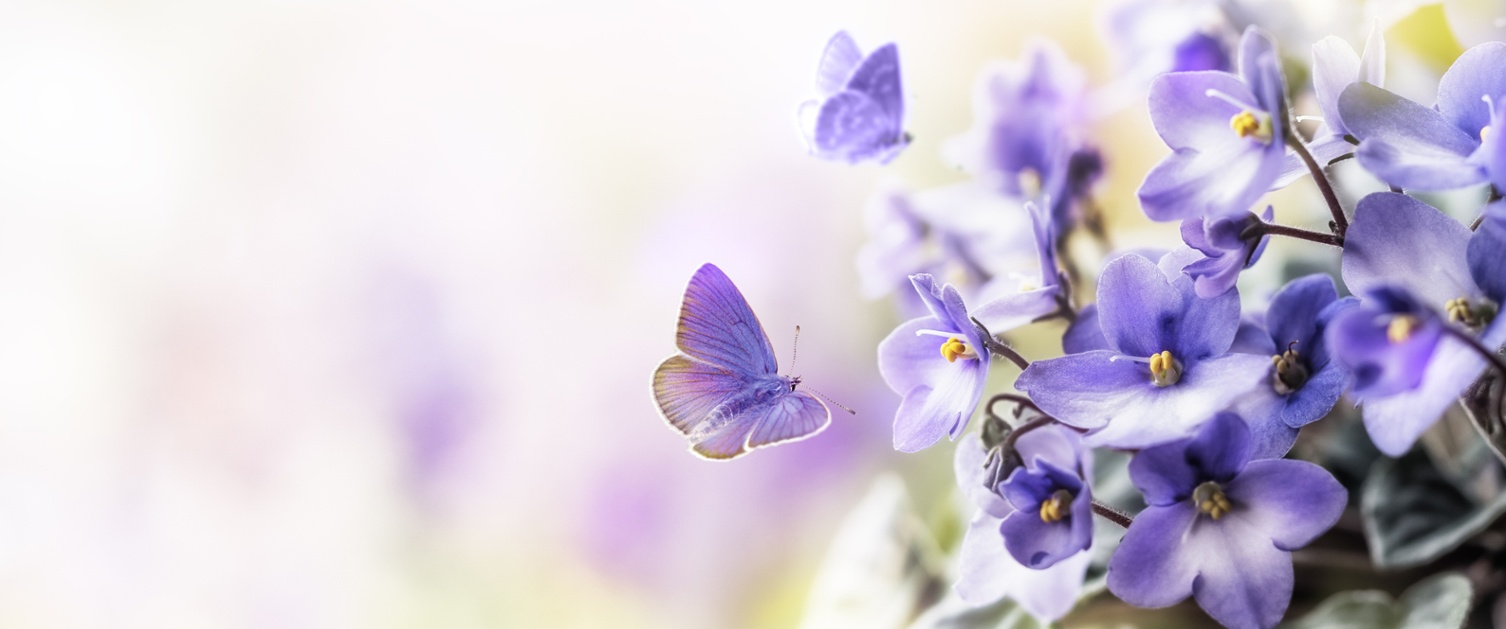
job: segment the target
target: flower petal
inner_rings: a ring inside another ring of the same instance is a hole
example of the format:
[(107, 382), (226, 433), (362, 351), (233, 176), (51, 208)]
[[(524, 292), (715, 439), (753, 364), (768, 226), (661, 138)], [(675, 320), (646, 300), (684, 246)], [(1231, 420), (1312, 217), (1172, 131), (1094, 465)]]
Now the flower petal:
[[(1190, 366), (1177, 384), (1159, 389), (1146, 383), (1135, 398), (1122, 398), (1115, 394), (1101, 395), (1098, 410), (1104, 418), (1104, 426), (1084, 435), (1084, 444), (1093, 447), (1140, 448), (1161, 444), (1189, 435), (1217, 412), (1227, 409), (1236, 400), (1262, 384), (1271, 361), (1267, 357), (1245, 354), (1228, 354)], [(1055, 413), (1042, 404), (1042, 408), (1065, 422), (1064, 415)], [(1040, 404), (1044, 395), (1036, 393), (1033, 397)]]
[(1237, 519), (1225, 518), (1215, 522), (1202, 518), (1195, 524), (1182, 550), (1198, 557), (1198, 576), (1193, 588), (1193, 594), (1200, 607), (1216, 620), (1230, 629), (1269, 629), (1279, 623), (1290, 602), (1294, 579), (1291, 555), (1276, 547), (1263, 532)]
[(1506, 94), (1506, 74), (1501, 71), (1506, 65), (1506, 42), (1488, 42), (1465, 50), (1439, 80), (1437, 109), (1444, 119), (1467, 134), (1475, 135), (1490, 122), (1490, 110), (1481, 96), (1488, 96), (1498, 101)]
[(950, 363), (940, 379), (927, 385), (921, 385), (907, 392), (896, 414), (894, 425), (894, 448), (903, 452), (915, 452), (932, 445), (949, 433), (954, 439), (965, 426), (977, 404), (987, 377), (987, 364), (978, 360), (960, 359), (954, 363)]
[(1267, 310), (1266, 323), (1272, 339), (1280, 351), (1285, 351), (1289, 343), (1297, 343), (1293, 347), (1300, 355), (1311, 356), (1317, 349), (1314, 340), (1317, 330), (1319, 312), (1338, 299), (1337, 290), (1331, 278), (1323, 274), (1314, 274), (1291, 280), (1273, 296)]
[(1294, 460), (1258, 460), (1252, 462), (1235, 478), (1223, 487), (1234, 509), (1227, 517), (1244, 520), (1270, 538), (1278, 548), (1289, 551), (1305, 546), (1334, 525), (1342, 513), (1347, 501), (1347, 492), (1329, 472), (1310, 462)]
[(1348, 85), (1359, 79), (1360, 71), (1360, 57), (1347, 42), (1335, 36), (1328, 36), (1312, 46), (1312, 68), (1314, 88), (1314, 95), (1328, 131), (1339, 136), (1349, 133), (1343, 124), (1338, 105), (1339, 96)]
[(1125, 255), (1109, 263), (1101, 275), (1098, 291), (1099, 316), (1104, 335), (1112, 347), (1127, 356), (1144, 357), (1171, 350), (1177, 360), (1187, 363), (1227, 351), (1240, 324), (1238, 294), (1232, 291), (1211, 299), (1201, 299), (1196, 296), (1193, 282), (1188, 276), (1170, 280), (1149, 260), (1137, 255)]
[(1210, 97), (1207, 93), (1212, 90), (1227, 94), (1238, 101), (1255, 104), (1255, 96), (1236, 75), (1217, 71), (1163, 73), (1151, 83), (1148, 99), (1148, 107), (1155, 130), (1170, 148), (1178, 149), (1205, 145), (1210, 137), (1231, 136), (1230, 119), (1242, 111), (1238, 106), (1218, 98)]
[(1111, 350), (1107, 340), (1104, 336), (1099, 321), (1097, 304), (1088, 304), (1078, 311), (1076, 319), (1069, 325), (1062, 339), (1064, 353), (1069, 354), (1079, 353), (1096, 350)]
[(954, 476), (963, 492), (979, 510), (996, 518), (1003, 518), (1013, 511), (1009, 503), (985, 485), (987, 473), (987, 454), (980, 438), (975, 434), (968, 434), (958, 441), (954, 457)]
[(1458, 255), (1467, 249), (1471, 234), (1467, 227), (1425, 203), (1403, 194), (1381, 192), (1365, 196), (1356, 206), (1354, 220), (1347, 233), (1341, 260), (1342, 277), (1347, 287), (1356, 294), (1366, 293), (1385, 286), (1400, 286), (1428, 307), (1441, 310), (1447, 301), (1460, 297), (1478, 297), (1481, 293), (1472, 278), (1465, 256)]
[(1387, 183), (1409, 189), (1442, 190), (1466, 186), (1485, 181), (1483, 169), (1468, 162), (1468, 158), (1479, 145), (1478, 139), (1454, 127), (1437, 112), (1378, 87), (1364, 83), (1354, 83), (1344, 90), (1339, 101), (1344, 123), (1361, 142), (1355, 156), (1365, 168)]
[(1485, 208), (1484, 217), (1480, 226), (1470, 238), (1467, 248), (1467, 261), (1472, 278), (1478, 283), (1483, 293), (1500, 304), (1506, 304), (1506, 255), (1502, 255), (1506, 250), (1506, 201), (1499, 201)]
[(1440, 340), (1416, 388), (1391, 395), (1363, 400), (1360, 405), (1365, 427), (1376, 447), (1388, 456), (1398, 457), (1406, 453), (1416, 441), (1457, 399), (1461, 392), (1471, 384), (1484, 370), (1486, 363), (1470, 348), (1452, 337), (1445, 336)]
[(922, 317), (901, 324), (878, 344), (878, 368), (886, 384), (895, 392), (904, 395), (918, 386), (933, 386), (956, 364), (947, 362), (940, 352), (940, 348), (947, 338), (930, 334), (916, 334), (921, 330), (941, 330), (946, 327), (934, 317)]
[(1122, 600), (1137, 607), (1154, 608), (1170, 606), (1190, 596), (1197, 576), (1198, 558), (1183, 542), (1183, 534), (1191, 529), (1199, 514), (1189, 500), (1165, 506), (1151, 506), (1138, 513), (1109, 562), (1107, 576), (1108, 589)]

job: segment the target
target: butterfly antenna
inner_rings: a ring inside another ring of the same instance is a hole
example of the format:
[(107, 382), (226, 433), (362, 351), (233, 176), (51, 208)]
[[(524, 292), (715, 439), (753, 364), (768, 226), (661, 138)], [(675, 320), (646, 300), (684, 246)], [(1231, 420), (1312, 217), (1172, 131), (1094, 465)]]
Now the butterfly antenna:
[(856, 415), (856, 411), (842, 404), (837, 402), (824, 394), (810, 387), (805, 387), (827, 402), (847, 412), (852, 415)]
[(800, 332), (800, 326), (796, 324), (795, 329), (794, 341), (792, 344), (792, 356), (788, 373), (793, 374), (797, 357), (798, 359), (798, 340)]

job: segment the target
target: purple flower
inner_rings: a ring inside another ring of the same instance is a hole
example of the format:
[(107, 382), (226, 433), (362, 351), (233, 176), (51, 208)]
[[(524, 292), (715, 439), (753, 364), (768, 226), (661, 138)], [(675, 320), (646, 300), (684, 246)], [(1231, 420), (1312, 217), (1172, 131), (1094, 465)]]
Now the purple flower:
[[(1027, 392), (1040, 408), (1066, 424), (1088, 430), (1083, 442), (1091, 446), (1139, 448), (1183, 438), (1208, 418), (1262, 383), (1270, 359), (1261, 356), (1227, 353), (1240, 324), (1238, 293), (1232, 290), (1212, 299), (1197, 298), (1191, 277), (1169, 278), (1157, 265), (1133, 253), (1110, 262), (1100, 276), (1097, 314), (1108, 348), (1034, 362), (1018, 377), (1015, 388)], [(1277, 421), (1258, 427), (1262, 455), (1278, 456), (1289, 448), (1296, 432)]]
[(1233, 414), (1221, 413), (1205, 424), (1194, 437), (1140, 451), (1129, 465), (1131, 479), (1149, 504), (1132, 522), (1109, 563), (1107, 579), (1109, 590), (1125, 602), (1142, 607), (1166, 607), (1193, 595), (1199, 606), (1221, 624), (1234, 629), (1266, 629), (1279, 623), (1290, 601), (1293, 585), (1291, 550), (1305, 546), (1339, 520), (1347, 499), (1347, 493), (1326, 470), (1309, 462), (1282, 459), (1250, 460), (1253, 445), (1245, 422)]
[(1048, 41), (1038, 40), (1028, 46), (1023, 60), (999, 65), (981, 75), (974, 94), (974, 123), (967, 133), (949, 140), (944, 147), (944, 154), (964, 170), (1013, 197), (1033, 198), (1044, 191), (1044, 186), (1056, 171), (1063, 169), (1070, 151), (1062, 147), (1077, 144), (1076, 136), (1085, 121), (1084, 74), (1081, 68), (1067, 59), (1057, 46)]
[(1201, 217), (1184, 220), (1181, 225), (1181, 236), (1187, 245), (1202, 253), (1205, 257), (1184, 267), (1182, 271), (1194, 279), (1198, 297), (1208, 298), (1220, 295), (1233, 288), (1241, 271), (1252, 266), (1259, 258), (1269, 237), (1257, 232), (1259, 226), (1273, 218), (1273, 208), (1269, 205), (1261, 217), (1248, 212), (1239, 217), (1207, 219)]
[(1130, 0), (1117, 3), (1107, 9), (1105, 19), (1105, 34), (1112, 45), (1120, 71), (1127, 81), (1134, 81), (1142, 91), (1144, 83), (1154, 76), (1167, 72), (1210, 70), (1226, 71), (1232, 68), (1232, 52), (1233, 34), (1222, 25), (1224, 18), (1215, 3), (1156, 0)]
[(1316, 274), (1292, 280), (1273, 296), (1265, 316), (1270, 340), (1277, 349), (1272, 358), (1266, 386), (1257, 390), (1272, 402), (1272, 410), (1283, 423), (1294, 428), (1300, 428), (1325, 416), (1337, 402), (1348, 383), (1350, 373), (1340, 362), (1331, 360), (1324, 333), (1334, 317), (1357, 304), (1358, 300), (1351, 297), (1339, 298), (1332, 279), (1326, 275)]
[(1436, 106), (1432, 109), (1370, 84), (1357, 82), (1344, 89), (1337, 103), (1344, 127), (1361, 141), (1355, 155), (1361, 165), (1386, 183), (1408, 189), (1441, 190), (1473, 185), (1489, 181), (1501, 189), (1506, 183), (1506, 136), (1495, 132), (1506, 113), (1506, 56), (1506, 43), (1488, 42), (1465, 51), (1440, 79)]
[[(1086, 483), (1074, 499), (1064, 508), (1037, 503), (1032, 509), (1018, 509), (1002, 495), (1004, 485), (992, 473), (998, 457), (991, 458), (986, 446), (976, 435), (968, 435), (958, 443), (955, 461), (957, 482), (977, 508), (967, 530), (959, 554), (959, 579), (954, 588), (961, 599), (974, 606), (987, 605), (1008, 596), (1036, 618), (1059, 620), (1075, 605), (1091, 555), (1080, 551), (1086, 544), (1073, 551), (1058, 550), (1050, 564), (1034, 569), (1017, 560), (1016, 547), (1025, 547), (1029, 556), (1040, 541), (1027, 536), (1019, 540), (1017, 530), (1025, 530), (1020, 523), (1032, 519), (1058, 531), (1065, 527), (1068, 546), (1076, 545), (1071, 535), (1081, 526), (1091, 530), (1091, 512), (1079, 513), (1078, 498), (1088, 495)], [(1090, 475), (1091, 458), (1086, 455), (1075, 432), (1062, 426), (1046, 426), (1019, 436), (1015, 450), (1026, 464), (1016, 470), (1015, 475), (1037, 473), (1049, 467), (1079, 480)], [(1045, 516), (1065, 516), (1048, 525)], [(1080, 499), (1089, 505), (1090, 497)]]
[(1477, 233), (1422, 202), (1397, 193), (1374, 193), (1358, 202), (1342, 256), (1342, 272), (1347, 287), (1364, 297), (1359, 307), (1336, 316), (1329, 329), (1329, 346), (1334, 357), (1354, 372), (1354, 394), (1360, 403), (1366, 427), (1379, 450), (1395, 457), (1404, 453), (1484, 370), (1487, 363), (1463, 342), (1445, 333), (1444, 325), (1457, 325), (1490, 349), (1499, 348), (1506, 339), (1506, 318), (1495, 316), (1506, 293), (1506, 232), (1490, 222), (1493, 209)]
[(878, 345), (878, 364), (881, 375), (890, 388), (904, 397), (895, 416), (893, 443), (896, 450), (914, 453), (933, 444), (946, 434), (955, 439), (965, 427), (981, 395), (988, 373), (990, 354), (978, 328), (972, 322), (961, 296), (951, 284), (938, 285), (929, 274), (916, 274), (910, 279), (931, 314), (902, 324)]
[(1246, 30), (1240, 45), (1239, 76), (1214, 71), (1170, 73), (1157, 78), (1151, 87), (1149, 107), (1155, 130), (1174, 152), (1152, 169), (1139, 189), (1139, 197), (1145, 212), (1153, 221), (1181, 220), (1201, 216), (1230, 218), (1246, 211), (1271, 187), (1281, 173), (1285, 152), (1286, 97), (1279, 59), (1268, 36), (1254, 27)]

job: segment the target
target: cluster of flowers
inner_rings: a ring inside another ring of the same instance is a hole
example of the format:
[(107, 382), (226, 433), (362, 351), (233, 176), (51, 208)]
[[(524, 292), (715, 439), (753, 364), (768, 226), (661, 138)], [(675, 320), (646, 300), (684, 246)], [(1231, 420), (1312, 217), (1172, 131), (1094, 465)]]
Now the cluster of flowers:
[[(1384, 47), (1373, 33), (1362, 55), (1333, 36), (1312, 47), (1311, 89), (1323, 123), (1309, 138), (1297, 130), (1281, 59), (1269, 34), (1249, 26), (1232, 46), (1196, 32), (1175, 44), (1172, 69), (1150, 82), (1148, 107), (1156, 131), (1173, 152), (1150, 171), (1137, 193), (1146, 217), (1179, 222), (1183, 245), (1161, 254), (1127, 253), (1111, 259), (1097, 276), (1096, 303), (1076, 307), (1069, 288), (1079, 273), (1065, 262), (1064, 242), (1076, 230), (1103, 237), (1091, 194), (1106, 165), (1087, 136), (1084, 74), (1050, 44), (1037, 44), (1022, 62), (988, 73), (980, 84), (976, 126), (945, 151), (973, 180), (933, 192), (888, 194), (873, 207), (872, 237), (859, 260), (869, 292), (884, 295), (904, 281), (916, 317), (899, 325), (878, 347), (878, 365), (885, 382), (903, 398), (894, 420), (894, 448), (915, 453), (949, 437), (956, 441), (956, 479), (977, 508), (960, 549), (957, 595), (978, 606), (1009, 597), (1038, 619), (1061, 619), (1076, 603), (1089, 563), (1094, 513), (1127, 527), (1107, 567), (1107, 590), (1136, 607), (1165, 607), (1192, 596), (1211, 617), (1228, 627), (1271, 627), (1281, 621), (1293, 594), (1292, 550), (1305, 546), (1337, 523), (1348, 494), (1327, 469), (1286, 457), (1303, 427), (1327, 417), (1345, 395), (1359, 408), (1371, 440), (1385, 455), (1401, 456), (1464, 395), (1483, 434), (1500, 430), (1505, 376), (1506, 317), (1495, 316), (1506, 293), (1506, 133), (1497, 131), (1506, 117), (1506, 43), (1486, 43), (1467, 50), (1441, 78), (1435, 107), (1414, 102), (1383, 88)], [(808, 132), (817, 153), (849, 161), (888, 161), (910, 141), (901, 131), (895, 56), (893, 94), (869, 95), (873, 80), (851, 81), (840, 71)], [(1243, 307), (1235, 283), (1275, 235), (1337, 250), (1343, 292), (1326, 273), (1297, 277), (1273, 294), (1262, 312)], [(1093, 500), (1092, 448), (1130, 451), (1129, 476), (1148, 506), (1130, 517)], [(1332, 214), (1327, 230), (1314, 231), (1276, 222), (1274, 207), (1256, 208), (1265, 193), (1311, 175)], [(1068, 320), (1060, 357), (1029, 361), (998, 337), (1026, 324), (1055, 318)], [(988, 412), (982, 431), (964, 433), (981, 401), (994, 358), (1006, 358), (1022, 369), (1011, 392), (989, 397), (1016, 405), (1013, 426)], [(1388, 187), (1345, 209), (1329, 181), (1326, 166), (1349, 157)], [(1467, 225), (1407, 193), (1485, 187), (1473, 223)], [(864, 100), (861, 116), (831, 102)], [(850, 69), (861, 59), (848, 39), (844, 46)]]

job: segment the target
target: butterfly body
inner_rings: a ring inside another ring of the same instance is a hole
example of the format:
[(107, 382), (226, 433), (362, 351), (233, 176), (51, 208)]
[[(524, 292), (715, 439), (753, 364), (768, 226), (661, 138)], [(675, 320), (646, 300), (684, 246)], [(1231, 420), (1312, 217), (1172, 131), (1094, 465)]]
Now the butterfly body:
[(885, 44), (864, 57), (848, 33), (838, 32), (828, 43), (818, 70), (817, 87), (820, 99), (806, 102), (801, 108), (802, 126), (811, 152), (819, 157), (856, 163), (872, 160), (882, 164), (890, 161), (909, 144), (911, 137), (904, 129), (904, 104), (897, 49), (893, 43)]
[(809, 437), (824, 428), (830, 421), (829, 409), (816, 397), (797, 389), (801, 379), (779, 374), (769, 339), (741, 294), (720, 269), (708, 263), (694, 273), (682, 302), (676, 341), (680, 352), (661, 362), (654, 374), (653, 391), (656, 404), (666, 421), (690, 440), (692, 452), (707, 459), (731, 459), (755, 448)]

